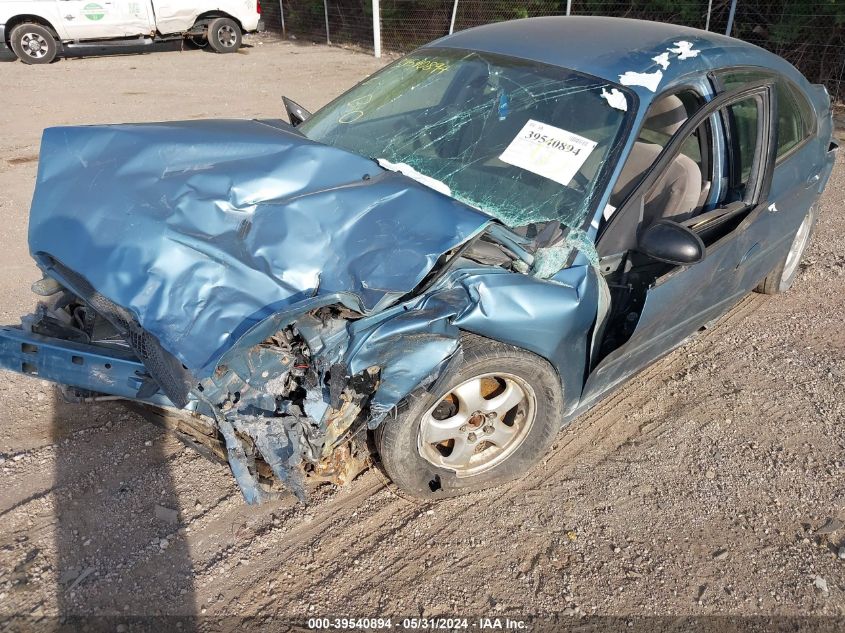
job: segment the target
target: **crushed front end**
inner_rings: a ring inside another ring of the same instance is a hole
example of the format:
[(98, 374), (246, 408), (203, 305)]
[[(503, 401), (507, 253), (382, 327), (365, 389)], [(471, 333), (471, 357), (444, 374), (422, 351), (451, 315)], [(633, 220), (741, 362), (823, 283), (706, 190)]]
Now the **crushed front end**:
[[(277, 480), (304, 500), (306, 475), (345, 484), (368, 465), (368, 435), (412, 390), (434, 386), (461, 357), (461, 330), (533, 350), (561, 368), (564, 388), (576, 391), (584, 362), (564, 363), (564, 357), (585, 357), (584, 334), (595, 320), (597, 276), (577, 233), (552, 223), (521, 237), (493, 221), (491, 216), (355, 154), (309, 140), (286, 127), (251, 121), (209, 121), (46, 129), (29, 227), (30, 252), (45, 276), (32, 287), (42, 299), (35, 313), (14, 327), (0, 328), (0, 366), (64, 385), (65, 396), (79, 401), (124, 398), (229, 463), (248, 503), (259, 503), (276, 494), (266, 481)], [(582, 251), (580, 264), (571, 265), (576, 251)]]
[(305, 474), (340, 483), (350, 480), (367, 465), (366, 425), (368, 401), (383, 379), (376, 363), (350, 371), (344, 363), (352, 322), (378, 316), (418, 286), (444, 253), (452, 251), (482, 231), (491, 218), (355, 154), (308, 140), (284, 125), (249, 121), (211, 121), (47, 129), (44, 134), (29, 227), (30, 252), (45, 276), (32, 287), (42, 301), (19, 326), (0, 328), (0, 366), (64, 385), (65, 396), (78, 400), (126, 398), (156, 411), (228, 461), (249, 503), (261, 502), (271, 494), (262, 481), (271, 475), (303, 499)]
[[(367, 401), (379, 385), (379, 367), (370, 367), (354, 377), (348, 377), (342, 363), (328, 364), (326, 357), (313, 353), (311, 345), (326, 354), (324, 339), (333, 337), (345, 343), (346, 319), (361, 317), (343, 308), (323, 307), (299, 317), (300, 327), (290, 323), (242, 353), (232, 354), (230, 363), (221, 362), (209, 378), (197, 380), (124, 310), (93, 292), (83, 299), (50, 276), (33, 285), (33, 290), (43, 297), (34, 313), (23, 318), (21, 325), (0, 327), (0, 367), (61, 384), (64, 397), (77, 403), (122, 398), (141, 404), (149, 415), (167, 418), (171, 427), (220, 456), (227, 458), (248, 502), (259, 503), (272, 494), (266, 481), (274, 477), (304, 500), (303, 478), (307, 475), (345, 485), (368, 465), (365, 413)], [(303, 332), (312, 338), (310, 346)]]

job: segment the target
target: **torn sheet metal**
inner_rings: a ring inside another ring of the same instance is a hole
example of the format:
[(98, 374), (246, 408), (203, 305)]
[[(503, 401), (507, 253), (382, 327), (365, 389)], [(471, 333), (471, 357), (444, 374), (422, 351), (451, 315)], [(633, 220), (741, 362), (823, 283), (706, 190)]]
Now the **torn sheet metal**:
[[(232, 423), (234, 428), (253, 441), (258, 452), (280, 482), (295, 494), (300, 501), (305, 501), (304, 475), (298, 467), (302, 461), (302, 452), (300, 444), (306, 442), (301, 425), (307, 423), (295, 417), (284, 418), (252, 416), (234, 416)], [(246, 498), (249, 503), (256, 503), (266, 500), (268, 495), (256, 483), (258, 478), (255, 466), (245, 455), (238, 455), (238, 459), (246, 466), (247, 472), (242, 469), (233, 469), (239, 484), (245, 492), (254, 490), (255, 499)], [(230, 444), (230, 434), (224, 433), (230, 455), (230, 463), (232, 463), (232, 448)]]
[(593, 266), (576, 266), (558, 272), (550, 281), (494, 269), (457, 269), (429, 293), (381, 321), (376, 328), (369, 328), (364, 320), (355, 324), (352, 330), (348, 361), (352, 373), (372, 363), (382, 364), (382, 382), (370, 401), (370, 426), (374, 427), (408, 394), (417, 388), (431, 385), (447, 367), (452, 357), (460, 351), (460, 332), (468, 331), (529, 350), (547, 359), (558, 369), (565, 392), (577, 392), (583, 379), (584, 363), (570, 362), (574, 358), (586, 358), (586, 335), (595, 320), (598, 297), (597, 275)]
[(131, 312), (137, 322), (199, 379), (210, 374), (222, 354), (251, 326), (308, 298), (341, 293), (363, 313), (377, 311), (413, 289), (442, 254), (473, 236), (487, 224), (490, 217), (350, 152), (313, 142), (294, 132), (253, 121), (208, 121), (133, 125), (53, 128), (44, 132), (38, 178), (30, 218), (30, 251), (42, 265), (50, 256), (85, 279), (100, 294)]
[(413, 390), (434, 380), (444, 364), (458, 350), (460, 331), (452, 321), (469, 303), (470, 299), (462, 289), (446, 290), (420, 300), (373, 327), (365, 322), (356, 323), (352, 328), (352, 336), (346, 361), (351, 374), (356, 374), (371, 366), (381, 367), (381, 384), (369, 403), (370, 426), (375, 427), (385, 415)]

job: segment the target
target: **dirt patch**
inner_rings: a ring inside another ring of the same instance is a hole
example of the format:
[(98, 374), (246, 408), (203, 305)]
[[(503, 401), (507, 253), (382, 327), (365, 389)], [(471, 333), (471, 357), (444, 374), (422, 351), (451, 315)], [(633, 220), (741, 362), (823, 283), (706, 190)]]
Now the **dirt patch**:
[[(837, 555), (845, 543), (845, 399), (841, 386), (845, 377), (845, 167), (840, 160), (822, 203), (817, 233), (793, 291), (775, 299), (750, 295), (711, 331), (657, 363), (562, 433), (547, 459), (522, 480), (502, 488), (424, 507), (397, 496), (377, 470), (369, 470), (346, 489), (315, 488), (313, 505), (302, 507), (290, 498), (257, 508), (246, 507), (226, 467), (209, 462), (119, 405), (72, 406), (59, 403), (50, 385), (10, 374), (0, 384), (2, 487), (0, 491), (0, 615), (157, 614), (257, 615), (302, 619), (316, 615), (633, 615), (845, 615), (845, 562)], [(216, 117), (278, 117), (283, 92), (308, 107), (317, 107), (380, 66), (372, 57), (320, 46), (267, 42), (242, 55), (219, 56), (197, 51), (75, 59), (40, 68), (1, 64), (6, 86), (0, 131), (6, 162), (35, 155), (43, 126)], [(26, 249), (26, 222), (37, 164), (26, 161), (0, 167), (0, 210), (3, 216), (0, 320), (14, 322), (34, 305), (29, 286), (38, 276)]]
[(12, 166), (25, 164), (39, 161), (38, 160), (38, 154), (30, 154), (30, 155), (18, 157), (7, 159), (7, 163)]

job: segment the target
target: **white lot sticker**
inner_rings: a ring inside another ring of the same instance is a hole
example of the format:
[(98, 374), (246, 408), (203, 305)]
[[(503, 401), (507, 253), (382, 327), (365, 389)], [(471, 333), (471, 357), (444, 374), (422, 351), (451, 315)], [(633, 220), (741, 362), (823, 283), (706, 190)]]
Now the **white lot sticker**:
[(527, 170), (564, 185), (568, 185), (574, 176), (583, 165), (595, 147), (597, 143), (573, 133), (544, 123), (529, 119), (499, 158), (504, 162)]

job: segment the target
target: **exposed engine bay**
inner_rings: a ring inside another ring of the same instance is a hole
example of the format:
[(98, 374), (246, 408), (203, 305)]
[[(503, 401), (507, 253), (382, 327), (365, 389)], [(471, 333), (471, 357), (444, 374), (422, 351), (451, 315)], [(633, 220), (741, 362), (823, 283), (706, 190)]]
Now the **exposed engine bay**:
[[(65, 385), (68, 398), (85, 401), (123, 399), (228, 463), (248, 503), (260, 503), (275, 494), (261, 482), (273, 478), (304, 500), (306, 475), (345, 484), (368, 465), (370, 433), (416, 389), (434, 389), (462, 359), (462, 333), (480, 335), (536, 353), (558, 368), (564, 390), (578, 394), (583, 382), (586, 357), (589, 333), (595, 323), (600, 279), (595, 249), (581, 228), (546, 220), (512, 226), (353, 153), (312, 141), (284, 127), (244, 121), (53, 128), (44, 132), (40, 175), (30, 216), (30, 252), (45, 276), (32, 289), (45, 300), (20, 326), (0, 326), (0, 366)], [(87, 183), (96, 176), (109, 190), (93, 193)], [(233, 147), (245, 157), (233, 172)], [(161, 155), (173, 157), (163, 167)]]
[[(292, 323), (252, 348), (237, 368), (221, 364), (211, 377), (198, 383), (190, 394), (184, 394), (187, 412), (144, 403), (146, 417), (161, 418), (161, 425), (179, 432), (242, 470), (239, 480), (259, 482), (274, 477), (304, 500), (303, 476), (307, 475), (344, 485), (370, 464), (366, 438), (367, 399), (378, 389), (380, 367), (372, 366), (354, 377), (347, 376), (343, 363), (327, 364), (321, 356), (315, 356), (299, 328)], [(24, 326), (35, 334), (109, 348), (134, 349), (130, 336), (88, 304), (47, 277), (33, 288), (40, 294), (49, 294), (48, 301), (40, 302), (34, 314), (24, 318)], [(322, 307), (298, 319), (312, 337), (343, 330), (347, 319), (361, 317), (342, 307)], [(137, 396), (142, 401), (159, 391), (159, 378), (146, 374)], [(70, 400), (92, 402), (102, 395), (66, 386), (63, 394)], [(244, 489), (248, 502), (261, 502), (272, 494), (266, 484)], [(150, 357), (149, 350), (135, 349), (136, 355)]]
[[(263, 325), (265, 334), (252, 345), (225, 354), (209, 376), (199, 379), (136, 321), (132, 314), (96, 292), (86, 280), (51, 257), (44, 278), (33, 285), (33, 291), (43, 297), (34, 314), (22, 318), (23, 329), (33, 334), (101, 349), (106, 353), (132, 354), (144, 367), (136, 372), (138, 391), (126, 400), (149, 420), (174, 432), (207, 455), (228, 461), (248, 503), (259, 503), (274, 496), (273, 478), (305, 501), (305, 476), (342, 485), (350, 481), (371, 463), (368, 434), (413, 386), (431, 384), (460, 352), (457, 327), (451, 322), (477, 290), (458, 294), (447, 276), (483, 266), (501, 274), (516, 273), (518, 278), (530, 280), (532, 253), (564, 234), (556, 223), (550, 228), (530, 226), (510, 236), (497, 226), (444, 253), (424, 278), (395, 308), (368, 317), (339, 303), (323, 305), (286, 320)], [(63, 386), (64, 398), (80, 403), (115, 399), (110, 393)], [(77, 289), (74, 293), (50, 274)], [(419, 306), (420, 313), (408, 312), (411, 305)], [(513, 239), (527, 233), (522, 244)], [(420, 349), (426, 354), (413, 362)], [(405, 365), (397, 359), (405, 355)]]

